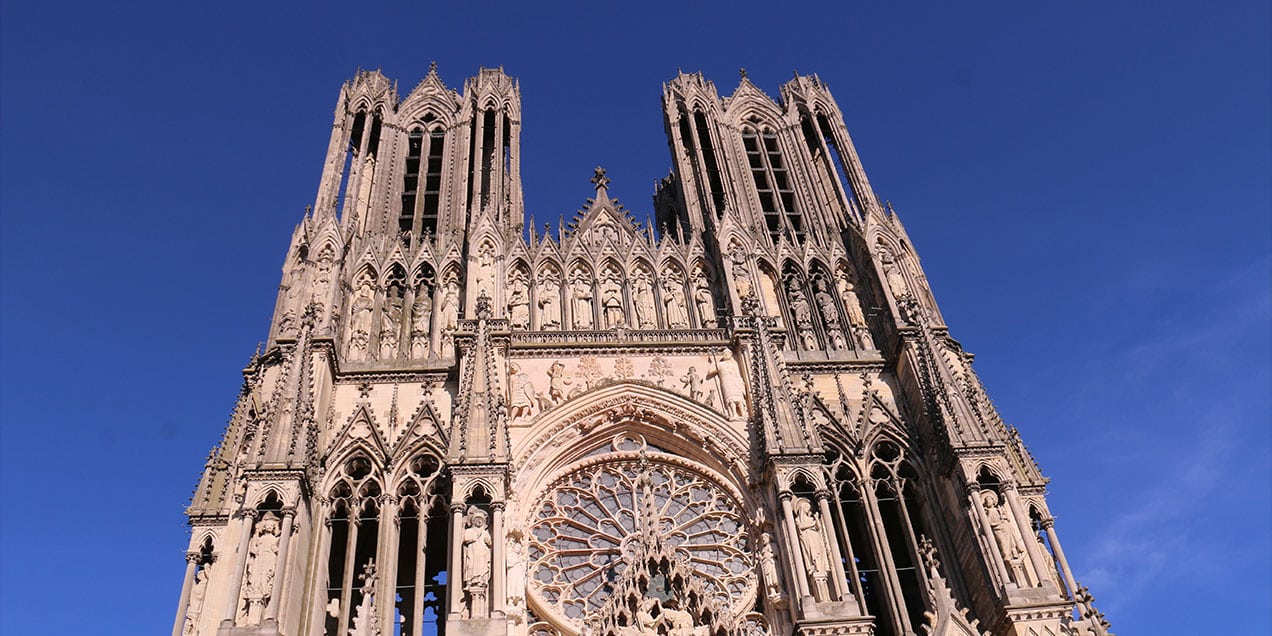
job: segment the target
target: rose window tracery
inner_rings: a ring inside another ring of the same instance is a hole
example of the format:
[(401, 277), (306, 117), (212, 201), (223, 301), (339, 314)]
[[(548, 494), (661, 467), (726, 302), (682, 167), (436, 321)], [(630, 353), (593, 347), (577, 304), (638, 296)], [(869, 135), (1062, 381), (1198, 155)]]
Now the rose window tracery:
[(615, 441), (615, 454), (592, 458), (592, 462), (571, 472), (548, 489), (530, 518), (529, 569), (530, 587), (544, 612), (577, 628), (600, 611), (618, 587), (630, 565), (646, 557), (648, 540), (641, 540), (648, 527), (660, 537), (661, 549), (673, 550), (678, 560), (692, 570), (714, 605), (737, 615), (750, 608), (755, 594), (754, 567), (739, 504), (726, 490), (696, 470), (658, 459), (659, 453), (621, 452), (634, 446), (631, 439)]

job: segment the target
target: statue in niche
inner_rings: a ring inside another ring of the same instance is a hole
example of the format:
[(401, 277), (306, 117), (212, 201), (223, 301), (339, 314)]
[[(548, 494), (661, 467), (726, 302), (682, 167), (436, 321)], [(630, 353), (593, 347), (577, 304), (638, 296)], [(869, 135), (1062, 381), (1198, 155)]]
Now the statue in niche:
[(492, 287), (495, 270), (493, 249), (489, 244), (483, 245), (477, 257), (475, 270), (476, 285), (479, 292), (487, 292), (487, 295), (493, 295), (493, 291)]
[(708, 378), (715, 376), (719, 380), (724, 403), (724, 409), (729, 418), (744, 418), (746, 414), (746, 390), (738, 365), (729, 352), (725, 350), (712, 357), (714, 369), (708, 373)]
[(730, 258), (732, 262), (732, 279), (740, 299), (747, 298), (754, 295), (754, 286), (746, 260), (746, 256), (742, 246), (735, 241), (730, 245)]
[(593, 296), (592, 287), (585, 272), (576, 269), (570, 287), (571, 307), (574, 329), (591, 329), (593, 325)]
[(689, 327), (688, 315), (683, 296), (683, 287), (680, 281), (673, 276), (669, 275), (663, 279), (663, 301), (665, 309), (665, 314), (668, 326), (674, 329), (683, 329)]
[(429, 345), (432, 305), (431, 288), (427, 282), (421, 282), (417, 290), (412, 306), (411, 339), (411, 356), (417, 358), (426, 357)]
[(358, 289), (351, 304), (350, 316), (350, 335), (351, 357), (364, 360), (367, 351), (374, 307), (374, 290), (369, 280), (363, 280)]
[(536, 402), (535, 389), (529, 375), (522, 371), (518, 364), (512, 363), (509, 367), (509, 381), (510, 397), (509, 418), (514, 419), (533, 416)]
[(773, 602), (779, 602), (782, 598), (782, 586), (774, 551), (771, 534), (766, 531), (761, 534), (759, 542), (759, 558), (765, 595)]
[(687, 390), (689, 398), (701, 402), (703, 398), (703, 393), (701, 389), (701, 380), (697, 374), (695, 367), (689, 367), (688, 371), (681, 379), (682, 387)]
[(636, 328), (643, 329), (657, 329), (657, 322), (655, 316), (655, 306), (652, 287), (650, 281), (648, 272), (642, 268), (637, 270), (632, 279), (632, 291), (636, 322)]
[(910, 296), (907, 283), (900, 269), (898, 259), (889, 251), (883, 248), (880, 258), (883, 264), (886, 282), (891, 290), (894, 297), (898, 299)]
[(457, 282), (453, 279), (447, 282), (440, 309), (441, 313), (441, 321), (440, 326), (445, 331), (452, 331), (456, 329), (459, 312), (459, 290)]
[(331, 273), (334, 263), (334, 256), (329, 245), (324, 247), (320, 253), (316, 262), (315, 279), (314, 285), (311, 289), (311, 303), (318, 303), (323, 304), (331, 278)]
[(537, 290), (537, 302), (539, 309), (539, 325), (541, 329), (550, 330), (561, 329), (561, 308), (559, 302), (559, 288), (555, 280), (544, 280), (539, 283)]
[(813, 509), (810, 501), (803, 497), (796, 497), (794, 520), (797, 534), (802, 550), (805, 567), (808, 574), (814, 581), (817, 601), (830, 600), (827, 582), (830, 571), (830, 555), (820, 517)]
[(1048, 548), (1041, 535), (1036, 533), (1033, 535), (1038, 547), (1038, 553), (1042, 556), (1046, 569), (1042, 576), (1053, 583), (1058, 588), (1063, 589), (1060, 582), (1058, 568), (1054, 556)]
[(606, 328), (615, 328), (625, 326), (626, 322), (620, 285), (615, 278), (607, 278), (603, 287), (602, 300), (602, 309)]
[(855, 291), (855, 286), (847, 272), (841, 271), (837, 273), (836, 283), (839, 294), (845, 307), (850, 328), (859, 346), (863, 349), (873, 350), (875, 346), (864, 316), (859, 298)]
[(254, 533), (248, 544), (249, 563), (245, 577), (246, 587), (245, 597), (247, 604), (246, 625), (259, 625), (272, 594), (279, 543), (280, 527), (278, 517), (271, 512), (266, 514), (255, 526)]
[(792, 316), (797, 326), (803, 327), (812, 325), (811, 309), (806, 297), (796, 281), (793, 280), (788, 283), (788, 301)]
[(519, 623), (524, 621), (526, 612), (527, 554), (524, 538), (519, 532), (508, 535), (507, 548), (507, 605), (515, 622)]
[(402, 300), (391, 291), (382, 309), (381, 316), (380, 360), (389, 360), (396, 357), (399, 341), (399, 335), (401, 328)]
[(190, 636), (195, 632), (203, 606), (208, 585), (209, 571), (210, 564), (204, 564), (195, 574), (187, 608), (187, 619), (183, 627), (183, 635)]
[(529, 290), (525, 281), (518, 276), (512, 280), (509, 288), (508, 305), (508, 313), (512, 329), (528, 329), (530, 324), (529, 307)]
[(466, 606), (466, 618), (483, 618), (487, 617), (486, 596), (491, 568), (491, 555), (492, 539), (487, 527), (487, 517), (486, 512), (475, 506), (469, 506), (466, 516), (466, 523), (462, 538), (462, 578), (464, 589), (468, 596)]
[(1001, 505), (998, 494), (991, 490), (983, 490), (980, 496), (985, 510), (990, 532), (1001, 553), (1010, 572), (1011, 580), (1021, 586), (1027, 585), (1024, 574), (1024, 550), (1012, 529), (1013, 522)]
[(644, 597), (640, 602), (635, 617), (636, 629), (634, 634), (645, 635), (657, 634), (657, 626), (660, 618), (653, 616), (653, 610), (658, 607), (661, 618), (663, 610), (657, 598)]
[(375, 593), (377, 582), (376, 566), (374, 560), (368, 561), (359, 577), (362, 582), (359, 590), (361, 597), (360, 603), (356, 606), (351, 620), (352, 626), (348, 632), (349, 636), (380, 636), (378, 614), (375, 604)]
[(694, 290), (693, 297), (703, 328), (715, 327), (717, 323), (716, 318), (712, 293), (707, 279), (703, 271), (697, 270), (694, 280)]

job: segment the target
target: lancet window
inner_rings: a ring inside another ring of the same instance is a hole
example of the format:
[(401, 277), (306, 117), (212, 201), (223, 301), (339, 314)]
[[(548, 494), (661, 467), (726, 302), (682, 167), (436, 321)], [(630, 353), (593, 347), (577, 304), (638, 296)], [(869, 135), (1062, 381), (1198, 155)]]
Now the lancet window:
[(750, 125), (744, 128), (742, 134), (744, 148), (755, 186), (765, 224), (772, 240), (777, 243), (784, 235), (797, 242), (802, 241), (805, 231), (803, 218), (796, 201), (793, 186), (781, 148), (777, 134), (771, 130)]
[(439, 213), (443, 163), (446, 136), (443, 128), (435, 122), (434, 116), (430, 113), (415, 127), (409, 132), (401, 199), (402, 203), (399, 219), (399, 230), (412, 236), (430, 235), (436, 232)]

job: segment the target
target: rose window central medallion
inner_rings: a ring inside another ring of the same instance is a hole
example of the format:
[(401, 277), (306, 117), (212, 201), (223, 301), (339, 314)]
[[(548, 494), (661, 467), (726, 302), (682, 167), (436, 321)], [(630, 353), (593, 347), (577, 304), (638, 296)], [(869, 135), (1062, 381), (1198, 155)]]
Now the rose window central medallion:
[[(530, 587), (544, 612), (577, 628), (597, 614), (620, 586), (630, 565), (645, 557), (651, 543), (660, 543), (659, 549), (673, 552), (678, 562), (689, 568), (715, 606), (740, 614), (750, 608), (755, 592), (754, 568), (746, 531), (737, 501), (714, 481), (687, 467), (658, 460), (657, 452), (641, 458), (628, 453), (608, 460), (602, 457), (566, 475), (549, 488), (532, 514), (528, 545)], [(654, 533), (658, 541), (648, 539)]]

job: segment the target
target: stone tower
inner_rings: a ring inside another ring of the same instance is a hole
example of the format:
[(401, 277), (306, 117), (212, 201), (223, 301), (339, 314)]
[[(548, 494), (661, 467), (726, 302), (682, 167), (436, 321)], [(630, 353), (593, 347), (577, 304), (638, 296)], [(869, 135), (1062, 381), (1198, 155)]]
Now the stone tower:
[(796, 76), (772, 100), (746, 78), (724, 99), (701, 74), (680, 74), (663, 86), (662, 103), (674, 168), (653, 193), (653, 222), (641, 222), (607, 192), (608, 178), (597, 168), (592, 195), (568, 224), (539, 231), (525, 220), (519, 169), (519, 84), (499, 69), (483, 69), (458, 92), (445, 86), (434, 69), (405, 97), (379, 72), (362, 72), (341, 88), (317, 199), (291, 237), (267, 345), (244, 368), (244, 382), (223, 440), (210, 454), (187, 513), (193, 529), (173, 635), (252, 635), (747, 636), (762, 634), (1106, 635), (1109, 628), (1067, 566), (1044, 496), (1046, 481), (1015, 431), (1000, 419), (958, 342), (951, 338), (899, 219), (873, 192), (834, 98), (817, 76)]

